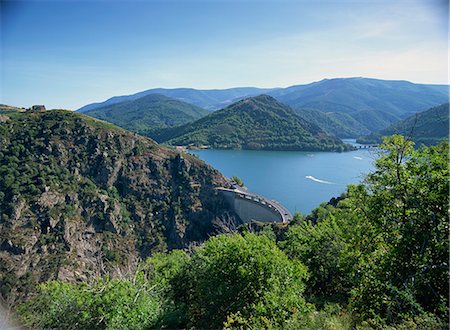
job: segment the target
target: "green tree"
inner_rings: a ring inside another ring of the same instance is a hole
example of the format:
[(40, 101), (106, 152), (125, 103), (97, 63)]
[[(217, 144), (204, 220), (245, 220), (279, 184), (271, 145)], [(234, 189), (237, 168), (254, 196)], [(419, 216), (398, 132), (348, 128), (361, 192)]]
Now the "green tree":
[(352, 292), (352, 307), (358, 312), (361, 319), (381, 317), (391, 321), (399, 320), (405, 317), (430, 312), (441, 316), (448, 315), (448, 216), (449, 202), (448, 198), (449, 182), (448, 142), (432, 147), (423, 147), (414, 151), (412, 143), (399, 135), (386, 138), (381, 148), (385, 151), (376, 162), (376, 171), (367, 176), (364, 189), (360, 189), (353, 202), (361, 208), (369, 221), (373, 223), (379, 236), (384, 242), (383, 248), (372, 254), (368, 262), (361, 265), (360, 270), (363, 276), (360, 283)]
[(441, 318), (448, 315), (448, 236), (449, 182), (448, 143), (414, 150), (412, 143), (399, 135), (385, 139), (380, 157), (375, 164), (376, 170), (366, 177), (364, 184), (349, 187), (343, 197), (315, 209), (311, 215), (291, 226), (285, 235), (285, 240), (278, 243), (289, 257), (298, 259), (309, 268), (310, 274), (306, 292), (313, 301), (322, 303), (332, 301), (334, 295), (344, 302), (349, 298), (349, 308), (355, 312), (358, 320), (374, 320), (374, 324), (393, 323), (423, 322), (434, 319), (433, 313)]
[(304, 282), (307, 276), (306, 269), (300, 262), (289, 260), (285, 254), (279, 250), (274, 242), (264, 235), (247, 234), (237, 235), (222, 235), (209, 239), (203, 247), (197, 249), (192, 257), (191, 261), (172, 281), (176, 301), (179, 308), (184, 310), (188, 326), (203, 328), (220, 328), (227, 319), (239, 317), (246, 320), (251, 319), (265, 318), (276, 324), (281, 324), (294, 313), (303, 314), (309, 308), (302, 297), (304, 289)]
[[(315, 210), (316, 218), (312, 219), (307, 219), (289, 228), (285, 236), (285, 240), (279, 243), (283, 251), (291, 258), (297, 259), (307, 266), (310, 273), (306, 292), (311, 296), (323, 300), (345, 300), (360, 276), (358, 272), (358, 264), (367, 254), (372, 252), (376, 247), (373, 237), (373, 227), (353, 205), (350, 198), (341, 201), (337, 208), (330, 205), (324, 205)], [(349, 187), (350, 191), (357, 187)]]

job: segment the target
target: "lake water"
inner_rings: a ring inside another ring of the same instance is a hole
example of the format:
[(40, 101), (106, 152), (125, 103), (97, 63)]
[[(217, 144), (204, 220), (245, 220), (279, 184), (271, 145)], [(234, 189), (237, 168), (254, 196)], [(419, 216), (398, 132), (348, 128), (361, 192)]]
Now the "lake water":
[[(311, 210), (317, 207), (323, 202), (327, 202), (333, 197), (339, 196), (349, 184), (361, 182), (364, 175), (372, 170), (376, 152), (372, 149), (360, 149), (356, 151), (342, 153), (332, 152), (290, 152), (268, 151), (230, 150), (209, 150), (194, 150), (190, 152), (222, 172), (225, 176), (230, 177), (235, 175), (241, 178), (250, 191), (278, 201), (285, 206), (293, 213), (298, 211), (304, 214), (309, 214)], [(345, 142), (353, 142), (351, 139)]]

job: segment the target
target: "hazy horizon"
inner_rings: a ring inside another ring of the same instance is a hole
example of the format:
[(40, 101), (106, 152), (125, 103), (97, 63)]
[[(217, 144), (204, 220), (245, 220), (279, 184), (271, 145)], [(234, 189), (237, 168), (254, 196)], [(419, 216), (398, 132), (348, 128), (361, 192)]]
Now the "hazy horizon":
[(340, 1), (296, 1), (173, 1), (89, 2), (3, 1), (1, 11), (1, 80), (0, 103), (22, 106), (44, 104), (49, 108), (77, 109), (87, 104), (105, 100), (113, 96), (133, 94), (140, 91), (156, 88), (224, 89), (238, 87), (274, 88), (305, 84), (331, 78), (363, 77), (387, 80), (402, 80), (426, 84), (448, 84), (448, 2), (440, 0), (401, 0), (394, 3), (386, 0)]

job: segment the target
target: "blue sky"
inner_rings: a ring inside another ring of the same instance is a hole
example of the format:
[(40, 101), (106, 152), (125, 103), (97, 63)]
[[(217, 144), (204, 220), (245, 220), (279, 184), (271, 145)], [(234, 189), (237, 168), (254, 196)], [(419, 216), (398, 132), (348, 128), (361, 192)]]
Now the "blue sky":
[(188, 87), (206, 89), (243, 86), (280, 87), (311, 82), (326, 78), (360, 76), (388, 79), (399, 79), (422, 83), (448, 83), (448, 2), (444, 0), (369, 0), (227, 1), (35, 1), (1, 1), (1, 78), (0, 103), (22, 106), (44, 104), (49, 108), (76, 109), (88, 103), (156, 87)]

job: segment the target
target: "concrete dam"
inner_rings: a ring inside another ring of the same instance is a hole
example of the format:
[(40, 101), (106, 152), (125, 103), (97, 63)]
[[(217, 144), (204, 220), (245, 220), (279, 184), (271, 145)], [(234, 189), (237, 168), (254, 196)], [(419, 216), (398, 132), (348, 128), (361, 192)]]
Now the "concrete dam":
[(228, 203), (234, 210), (244, 223), (249, 223), (253, 221), (269, 222), (286, 223), (292, 220), (292, 214), (283, 206), (276, 201), (264, 197), (259, 195), (250, 193), (245, 189), (238, 187), (234, 189), (222, 188), (216, 188), (225, 198)]

